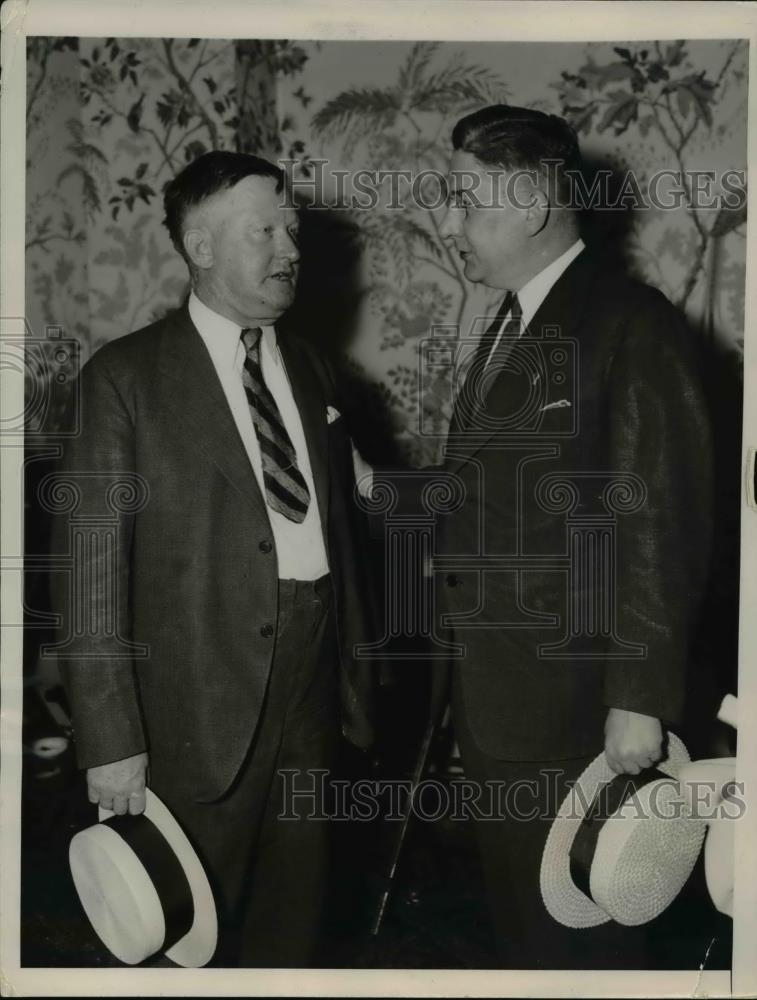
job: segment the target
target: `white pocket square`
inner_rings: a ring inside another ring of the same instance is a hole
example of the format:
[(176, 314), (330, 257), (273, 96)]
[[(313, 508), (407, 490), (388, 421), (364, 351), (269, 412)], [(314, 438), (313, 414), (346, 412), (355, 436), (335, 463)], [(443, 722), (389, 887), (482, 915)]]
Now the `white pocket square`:
[(540, 408), (540, 412), (552, 409), (570, 407), (571, 405), (570, 400), (562, 399), (557, 401), (546, 404)]
[(329, 425), (341, 417), (340, 412), (335, 408), (331, 406), (327, 406), (327, 421)]

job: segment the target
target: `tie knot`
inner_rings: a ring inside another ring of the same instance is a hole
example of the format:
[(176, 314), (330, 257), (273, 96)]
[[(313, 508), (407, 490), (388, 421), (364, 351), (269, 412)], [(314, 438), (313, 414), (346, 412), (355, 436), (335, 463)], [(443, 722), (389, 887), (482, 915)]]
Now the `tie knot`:
[(241, 339), (248, 355), (257, 352), (262, 334), (262, 328), (245, 328), (241, 330)]
[(508, 327), (512, 324), (520, 324), (522, 317), (522, 309), (517, 294), (510, 291), (508, 291), (502, 301), (497, 312), (492, 321), (485, 334), (486, 337), (495, 339), (498, 335), (505, 320), (508, 320)]

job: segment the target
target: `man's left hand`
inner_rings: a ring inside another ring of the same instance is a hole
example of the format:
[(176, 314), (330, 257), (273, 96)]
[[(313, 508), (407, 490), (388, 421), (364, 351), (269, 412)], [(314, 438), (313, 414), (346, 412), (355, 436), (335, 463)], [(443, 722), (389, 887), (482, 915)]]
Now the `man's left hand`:
[(610, 767), (618, 774), (627, 773), (636, 775), (661, 759), (663, 735), (661, 723), (658, 718), (622, 709), (610, 708), (605, 725), (605, 756)]

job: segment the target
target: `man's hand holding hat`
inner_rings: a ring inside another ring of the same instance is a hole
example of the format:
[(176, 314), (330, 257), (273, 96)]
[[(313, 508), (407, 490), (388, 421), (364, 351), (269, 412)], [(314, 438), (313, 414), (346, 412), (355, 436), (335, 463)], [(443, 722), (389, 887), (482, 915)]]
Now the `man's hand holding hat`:
[(641, 770), (649, 767), (661, 759), (663, 735), (661, 723), (657, 718), (639, 713), (616, 708), (610, 708), (605, 725), (605, 756), (610, 767), (617, 773), (639, 774)]
[(96, 804), (119, 815), (129, 814), (138, 815), (144, 812), (146, 801), (145, 791), (148, 754), (143, 752), (123, 759), (87, 769), (88, 798), (91, 803)]

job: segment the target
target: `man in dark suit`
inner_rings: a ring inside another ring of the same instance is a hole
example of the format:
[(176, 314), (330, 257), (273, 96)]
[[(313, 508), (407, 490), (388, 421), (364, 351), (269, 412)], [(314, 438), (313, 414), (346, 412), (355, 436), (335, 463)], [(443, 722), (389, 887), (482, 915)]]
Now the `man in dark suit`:
[[(304, 341), (278, 335), (275, 324), (293, 301), (298, 270), (298, 216), (286, 194), (282, 171), (256, 156), (212, 151), (190, 164), (166, 187), (166, 226), (190, 271), (192, 292), (183, 307), (146, 328), (103, 346), (83, 369), (80, 383), (81, 429), (66, 451), (62, 474), (79, 496), (77, 516), (119, 515), (116, 543), (108, 559), (93, 549), (75, 552), (73, 583), (57, 590), (65, 625), (92, 611), (90, 635), (69, 648), (61, 667), (71, 703), (79, 765), (86, 769), (90, 801), (121, 813), (144, 810), (146, 783), (163, 799), (194, 841), (215, 890), (221, 929), (218, 964), (294, 966), (311, 964), (326, 880), (326, 822), (276, 819), (283, 812), (307, 815), (314, 801), (285, 803), (281, 769), (331, 768), (340, 725), (350, 741), (364, 748), (372, 739), (368, 711), (370, 680), (352, 659), (353, 646), (366, 636), (366, 612), (351, 502), (354, 483), (349, 441), (324, 364)], [(134, 494), (118, 505), (119, 482)], [(67, 524), (59, 523), (58, 545), (66, 546)], [(293, 782), (300, 789), (314, 785), (304, 774)]]
[(692, 339), (679, 314), (661, 293), (612, 269), (579, 239), (578, 214), (571, 202), (570, 171), (580, 166), (576, 135), (566, 122), (555, 116), (508, 106), (492, 106), (465, 117), (454, 127), (449, 200), (441, 232), (459, 254), (466, 278), (506, 292), (499, 314), (458, 371), (457, 392), (442, 469), (459, 480), (461, 504), (436, 518), (436, 609), (463, 653), (452, 665), (451, 702), (466, 777), (482, 784), (481, 810), (487, 811), (486, 781), (510, 790), (493, 801), (500, 820), (481, 819), (474, 824), (504, 966), (558, 968), (645, 965), (641, 933), (612, 923), (593, 930), (568, 930), (551, 919), (540, 900), (539, 863), (551, 820), (571, 783), (603, 748), (614, 771), (636, 775), (664, 755), (664, 727), (681, 721), (689, 647), (706, 579), (710, 542), (711, 453), (709, 428)]

